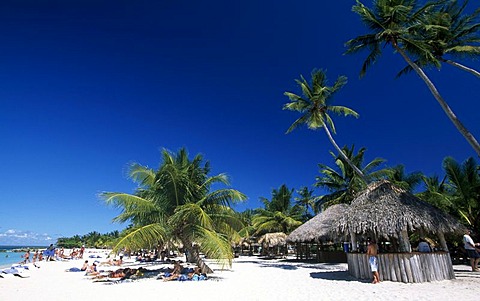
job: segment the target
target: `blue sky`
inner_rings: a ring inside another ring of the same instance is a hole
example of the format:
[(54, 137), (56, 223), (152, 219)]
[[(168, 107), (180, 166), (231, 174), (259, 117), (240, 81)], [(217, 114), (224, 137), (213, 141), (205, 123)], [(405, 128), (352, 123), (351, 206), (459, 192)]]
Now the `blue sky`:
[[(281, 109), (288, 99), (282, 94), (286, 91), (299, 92), (294, 81), (302, 74), (308, 77), (313, 68), (325, 68), (331, 84), (340, 75), (348, 76), (349, 82), (335, 97), (336, 104), (348, 106), (361, 114), (359, 119), (339, 117), (334, 119), (337, 131), (335, 138), (339, 144), (367, 148), (366, 158), (383, 157), (389, 166), (404, 164), (407, 172), (421, 171), (428, 175), (442, 175), (442, 159), (449, 155), (461, 162), (475, 153), (450, 122), (421, 80), (414, 73), (395, 80), (396, 73), (406, 64), (387, 47), (378, 63), (360, 81), (358, 74), (365, 55), (344, 56), (344, 42), (366, 31), (351, 8), (355, 1), (243, 1), (236, 3), (225, 1), (1, 1), (0, 2), (0, 151), (3, 163), (0, 172), (0, 244), (47, 244), (59, 237), (98, 231), (102, 233), (123, 229), (125, 225), (110, 223), (117, 211), (104, 205), (97, 195), (103, 191), (133, 192), (135, 186), (126, 176), (126, 167), (131, 161), (157, 168), (162, 147), (174, 151), (185, 146), (191, 155), (202, 153), (212, 166), (214, 174), (224, 172), (230, 175), (232, 186), (250, 197), (238, 210), (260, 207), (259, 197), (271, 197), (271, 190), (283, 184), (295, 189), (313, 184), (318, 173), (318, 163), (333, 165), (329, 151), (333, 149), (324, 133), (300, 128), (286, 136), (285, 131), (299, 115)], [(462, 122), (480, 139), (480, 123), (478, 119), (479, 79), (445, 65), (442, 70), (426, 70)], [(468, 65), (480, 70), (479, 61), (464, 61)]]

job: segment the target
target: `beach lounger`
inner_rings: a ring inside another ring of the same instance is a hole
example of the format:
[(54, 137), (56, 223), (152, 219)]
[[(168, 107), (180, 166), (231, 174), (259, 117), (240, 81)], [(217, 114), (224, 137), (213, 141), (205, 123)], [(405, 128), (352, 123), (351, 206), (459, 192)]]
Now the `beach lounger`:
[(24, 272), (25, 270), (24, 268), (20, 268), (10, 267), (12, 268), (4, 269), (3, 268), (2, 273), (5, 274), (11, 274), (18, 277), (23, 278), (27, 278), (30, 276)]

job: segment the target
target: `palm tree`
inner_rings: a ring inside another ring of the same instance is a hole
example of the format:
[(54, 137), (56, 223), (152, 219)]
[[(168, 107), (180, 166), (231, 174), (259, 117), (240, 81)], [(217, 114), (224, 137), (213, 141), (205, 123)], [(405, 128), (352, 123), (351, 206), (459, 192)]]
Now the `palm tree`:
[(314, 191), (305, 186), (302, 186), (296, 193), (300, 196), (294, 198), (296, 204), (304, 209), (303, 218), (304, 216), (304, 222), (306, 221), (312, 217), (310, 213), (309, 209), (314, 209), (315, 198), (313, 195)]
[(291, 202), (293, 191), (293, 189), (289, 190), (285, 184), (278, 189), (273, 189), (271, 201), (263, 197), (260, 199), (263, 203), (265, 208), (259, 208), (253, 217), (252, 221), (254, 229), (256, 229), (255, 234), (257, 235), (274, 232), (282, 232), (287, 234), (303, 223), (301, 221), (302, 209), (297, 205), (292, 206)]
[(209, 257), (230, 264), (233, 257), (231, 250), (230, 239), (236, 235), (235, 227), (240, 227), (240, 223), (235, 217), (230, 205), (235, 202), (241, 201), (246, 199), (245, 195), (234, 189), (225, 188), (211, 191), (212, 185), (229, 185), (228, 177), (224, 174), (209, 176), (210, 166), (208, 162), (204, 163), (202, 155), (197, 155), (190, 161), (186, 149), (181, 149), (177, 154), (173, 154), (166, 150), (162, 151), (162, 163), (157, 171), (138, 164), (132, 164), (130, 171), (130, 177), (140, 185), (134, 194), (108, 192), (101, 195), (107, 203), (122, 209), (121, 213), (113, 220), (117, 222), (132, 222), (132, 227), (118, 242), (114, 249), (125, 247), (130, 249), (149, 248), (172, 241), (181, 243), (186, 250), (190, 258), (206, 273), (214, 272), (205, 263), (199, 254), (200, 250)]
[[(416, 54), (419, 58), (416, 62), (419, 66), (423, 66), (431, 64), (439, 68), (438, 62), (446, 63), (479, 77), (480, 77), (480, 72), (450, 59), (445, 58), (446, 54), (452, 57), (469, 57), (474, 58), (480, 56), (480, 46), (477, 45), (480, 41), (479, 35), (480, 25), (478, 18), (480, 14), (480, 9), (475, 10), (472, 14), (464, 14), (468, 1), (464, 1), (462, 5), (459, 5), (457, 0), (449, 1), (438, 9), (422, 15), (421, 21), (417, 25), (413, 26), (410, 32), (414, 39), (422, 42), (422, 48), (420, 52), (415, 46), (407, 49)], [(432, 62), (428, 58), (434, 56), (436, 60)], [(411, 66), (403, 70), (406, 71), (412, 71)], [(429, 55), (425, 56), (425, 50), (427, 50)]]
[(409, 174), (406, 174), (404, 165), (398, 165), (388, 169), (387, 177), (386, 177), (389, 181), (402, 188), (410, 192), (411, 192), (422, 182), (423, 174), (420, 172), (413, 172)]
[(425, 59), (432, 63), (439, 64), (438, 60), (429, 50), (425, 48), (423, 43), (414, 39), (410, 33), (410, 29), (420, 22), (422, 17), (433, 7), (439, 4), (427, 3), (423, 7), (417, 8), (417, 0), (378, 0), (374, 1), (373, 9), (368, 8), (358, 0), (357, 4), (353, 6), (352, 10), (359, 15), (362, 21), (371, 31), (371, 33), (354, 38), (346, 43), (348, 49), (345, 53), (350, 54), (359, 52), (363, 50), (369, 50), (370, 52), (363, 64), (360, 74), (362, 77), (370, 65), (374, 63), (380, 56), (382, 48), (386, 45), (392, 46), (425, 83), (439, 104), (458, 130), (470, 144), (480, 157), (480, 145), (475, 138), (461, 122), (440, 94), (435, 86), (425, 73), (407, 54), (406, 50), (414, 48), (418, 51), (423, 51)]
[(439, 176), (432, 176), (430, 177), (422, 176), (422, 180), (425, 186), (425, 191), (418, 193), (416, 196), (423, 200), (448, 213), (453, 215), (457, 215), (457, 212), (454, 212), (453, 205), (450, 199), (451, 198), (451, 194), (446, 182), (446, 176), (440, 181)]
[[(346, 164), (343, 158), (331, 153), (335, 163), (335, 169), (324, 164), (319, 164), (320, 172), (321, 175), (316, 177), (316, 182), (314, 186), (325, 189), (331, 193), (319, 197), (316, 203), (316, 207), (325, 209), (332, 205), (341, 203), (350, 204), (358, 192), (362, 191), (366, 187), (367, 182), (360, 178), (353, 170), (350, 165)], [(381, 158), (377, 158), (364, 165), (364, 157), (366, 148), (361, 148), (355, 155), (354, 144), (351, 148), (344, 146), (343, 151), (352, 163), (364, 174), (368, 181), (372, 181), (385, 177), (388, 171), (385, 169), (376, 170), (385, 160)]]
[(451, 186), (453, 190), (451, 200), (455, 208), (462, 219), (476, 230), (480, 230), (480, 180), (479, 167), (473, 158), (469, 158), (460, 164), (450, 157), (446, 157), (443, 162), (443, 166), (447, 176), (449, 185)]
[(322, 70), (313, 70), (311, 76), (311, 86), (308, 82), (302, 75), (300, 79), (295, 80), (302, 90), (303, 97), (290, 92), (283, 93), (292, 101), (284, 105), (283, 109), (299, 112), (303, 115), (292, 124), (287, 131), (288, 134), (301, 124), (306, 124), (310, 129), (314, 130), (319, 128), (323, 128), (333, 146), (340, 155), (353, 169), (357, 173), (359, 177), (364, 178), (363, 174), (355, 165), (351, 163), (347, 157), (342, 151), (333, 138), (331, 132), (336, 133), (332, 118), (329, 114), (329, 112), (346, 116), (351, 115), (358, 118), (358, 113), (344, 106), (337, 106), (331, 105), (334, 96), (347, 82), (346, 76), (339, 76), (333, 86), (327, 86), (327, 82), (326, 71)]
[(249, 253), (253, 252), (252, 248), (252, 244), (255, 240), (254, 236), (255, 230), (252, 220), (256, 210), (251, 209), (247, 209), (242, 212), (236, 212), (237, 218), (242, 222), (242, 228), (238, 232), (239, 236), (239, 240), (235, 242), (237, 246), (241, 244), (242, 246), (242, 253), (243, 251), (243, 244), (247, 244), (249, 248)]

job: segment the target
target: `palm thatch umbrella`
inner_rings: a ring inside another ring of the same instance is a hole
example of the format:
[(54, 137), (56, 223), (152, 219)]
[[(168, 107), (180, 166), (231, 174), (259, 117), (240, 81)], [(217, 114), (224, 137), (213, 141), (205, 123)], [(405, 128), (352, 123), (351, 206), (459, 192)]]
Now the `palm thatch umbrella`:
[(261, 236), (258, 242), (265, 246), (265, 247), (269, 247), (282, 246), (286, 244), (286, 239), (287, 235), (285, 233), (281, 232), (277, 232), (275, 233), (268, 233)]
[(314, 217), (303, 224), (290, 233), (287, 237), (287, 242), (295, 243), (308, 242), (318, 242), (327, 240), (331, 240), (335, 238), (336, 234), (333, 227), (335, 221), (339, 219), (345, 212), (349, 205), (343, 204), (338, 204), (329, 207), (323, 212), (318, 214)]
[[(368, 234), (377, 237), (393, 237), (399, 239), (400, 249), (401, 252), (411, 252), (411, 247), (408, 238), (408, 232), (421, 231), (428, 233), (432, 233), (438, 236), (443, 249), (447, 250), (446, 242), (444, 237), (444, 233), (462, 233), (465, 229), (457, 220), (444, 212), (428, 203), (424, 202), (407, 191), (394, 185), (388, 181), (384, 180), (372, 183), (354, 199), (344, 215), (339, 218), (337, 222), (337, 229), (342, 233), (348, 233), (354, 236), (357, 234)], [(352, 243), (355, 242), (352, 236)]]

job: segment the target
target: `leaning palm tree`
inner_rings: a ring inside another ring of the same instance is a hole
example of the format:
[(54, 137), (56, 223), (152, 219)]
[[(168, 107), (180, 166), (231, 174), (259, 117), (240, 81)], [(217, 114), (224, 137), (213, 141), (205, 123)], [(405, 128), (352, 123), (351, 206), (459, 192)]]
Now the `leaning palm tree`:
[(286, 132), (289, 133), (302, 124), (306, 124), (310, 129), (315, 130), (319, 128), (323, 128), (333, 146), (340, 155), (353, 169), (357, 173), (359, 177), (364, 178), (362, 173), (346, 156), (333, 138), (332, 133), (336, 133), (333, 121), (329, 113), (342, 114), (345, 116), (351, 115), (358, 118), (358, 113), (351, 109), (343, 106), (337, 106), (331, 105), (334, 96), (347, 82), (346, 76), (339, 76), (333, 86), (327, 86), (327, 82), (326, 71), (322, 70), (313, 70), (311, 77), (311, 85), (303, 76), (295, 82), (300, 86), (303, 96), (288, 92), (283, 93), (292, 101), (284, 105), (283, 109), (299, 112), (303, 115), (292, 124)]
[(247, 198), (237, 190), (226, 188), (211, 191), (212, 185), (229, 185), (227, 176), (223, 174), (208, 176), (210, 169), (209, 162), (203, 163), (203, 157), (199, 154), (190, 161), (186, 149), (181, 149), (177, 154), (173, 154), (166, 150), (162, 151), (162, 163), (157, 171), (138, 164), (132, 164), (130, 171), (130, 177), (140, 185), (134, 194), (107, 192), (101, 195), (107, 203), (119, 208), (123, 211), (113, 220), (117, 222), (131, 222), (132, 226), (117, 243), (115, 250), (124, 247), (129, 249), (150, 248), (163, 244), (174, 242), (183, 245), (192, 261), (197, 263), (205, 274), (213, 272), (200, 256), (199, 252), (203, 252), (210, 258), (218, 260), (231, 265), (233, 256), (230, 243), (231, 239), (237, 234), (236, 229), (240, 227), (240, 222), (235, 218), (233, 210), (229, 207), (233, 203)]
[[(453, 58), (475, 58), (480, 56), (479, 36), (480, 26), (479, 15), (480, 17), (480, 8), (469, 14), (464, 12), (469, 1), (465, 1), (460, 6), (457, 0), (447, 2), (438, 8), (422, 15), (420, 22), (411, 28), (410, 33), (414, 39), (423, 44), (420, 52), (417, 47), (408, 47), (407, 49), (415, 54), (419, 57), (415, 62), (420, 66), (434, 65), (436, 67), (440, 67), (439, 62), (446, 63), (476, 76), (480, 78), (480, 72), (459, 62)], [(413, 69), (408, 65), (401, 73), (409, 72)], [(431, 56), (435, 57), (434, 61), (428, 60)]]
[[(316, 199), (316, 207), (325, 209), (336, 204), (350, 204), (357, 194), (365, 188), (368, 183), (359, 177), (353, 170), (350, 165), (346, 164), (342, 157), (338, 156), (331, 152), (336, 167), (331, 167), (324, 164), (319, 164), (320, 172), (321, 175), (316, 177), (316, 182), (314, 186), (325, 189), (330, 192)], [(364, 165), (364, 155), (367, 148), (361, 148), (356, 154), (354, 144), (350, 148), (346, 146), (342, 150), (353, 164), (360, 169), (369, 182), (377, 180), (386, 176), (390, 172), (386, 169), (377, 169), (385, 160), (381, 158), (376, 158)]]
[(417, 0), (374, 0), (372, 9), (368, 8), (358, 0), (357, 4), (353, 6), (352, 10), (359, 15), (362, 21), (371, 31), (371, 33), (357, 37), (347, 42), (346, 45), (348, 47), (347, 54), (357, 53), (364, 50), (368, 50), (369, 54), (363, 64), (360, 74), (362, 77), (368, 68), (379, 58), (385, 45), (389, 45), (394, 48), (425, 83), (434, 97), (457, 129), (464, 137), (480, 157), (480, 145), (472, 134), (461, 122), (440, 94), (436, 87), (423, 70), (415, 63), (414, 59), (410, 58), (406, 50), (414, 48), (418, 51), (423, 51), (425, 57), (432, 63), (439, 64), (438, 60), (420, 41), (416, 41), (411, 35), (409, 31), (420, 22), (422, 17), (433, 7), (439, 4), (428, 3), (417, 9)]

